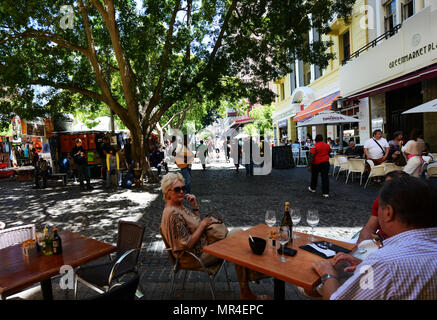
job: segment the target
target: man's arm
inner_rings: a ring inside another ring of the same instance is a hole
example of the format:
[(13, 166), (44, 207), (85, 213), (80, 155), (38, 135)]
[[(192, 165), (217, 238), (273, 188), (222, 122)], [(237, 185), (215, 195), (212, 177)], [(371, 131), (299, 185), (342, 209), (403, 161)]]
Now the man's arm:
[(372, 234), (376, 233), (376, 232), (379, 227), (378, 217), (376, 216), (370, 216), (370, 217), (368, 221), (361, 231), (358, 239), (356, 244), (357, 246), (364, 240), (372, 239)]
[(325, 300), (329, 300), (332, 294), (337, 290), (340, 285), (338, 279), (338, 273), (329, 261), (321, 259), (320, 259), (313, 262), (313, 267), (320, 277), (326, 274), (329, 274), (337, 278), (329, 278), (324, 282), (323, 287), (323, 299)]
[(389, 153), (389, 149), (387, 146), (385, 149), (385, 153), (382, 160), (385, 161), (387, 158)]
[(368, 154), (368, 149), (366, 148), (364, 148), (364, 151), (366, 159), (370, 159), (369, 155)]

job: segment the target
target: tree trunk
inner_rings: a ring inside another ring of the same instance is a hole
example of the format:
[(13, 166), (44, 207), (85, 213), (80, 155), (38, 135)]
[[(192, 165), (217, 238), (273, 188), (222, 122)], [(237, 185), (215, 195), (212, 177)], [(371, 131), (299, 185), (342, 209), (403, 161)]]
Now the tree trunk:
[(150, 150), (149, 140), (151, 135), (146, 132), (147, 133), (143, 133), (143, 143), (144, 155), (143, 160), (144, 160), (142, 168), (143, 168), (143, 178), (145, 174), (146, 175), (148, 179), (148, 183), (156, 183), (160, 180), (156, 177), (151, 169), (149, 158)]

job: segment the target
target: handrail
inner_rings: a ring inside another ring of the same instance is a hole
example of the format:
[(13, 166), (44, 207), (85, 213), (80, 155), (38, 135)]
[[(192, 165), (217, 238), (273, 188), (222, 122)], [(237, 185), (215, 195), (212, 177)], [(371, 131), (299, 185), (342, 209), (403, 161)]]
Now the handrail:
[(370, 47), (374, 47), (378, 44), (377, 43), (385, 39), (387, 39), (397, 33), (402, 26), (402, 22), (388, 31), (373, 40), (362, 47), (346, 58), (342, 61), (342, 65), (344, 65), (353, 58), (355, 58), (359, 56), (362, 52), (367, 51)]

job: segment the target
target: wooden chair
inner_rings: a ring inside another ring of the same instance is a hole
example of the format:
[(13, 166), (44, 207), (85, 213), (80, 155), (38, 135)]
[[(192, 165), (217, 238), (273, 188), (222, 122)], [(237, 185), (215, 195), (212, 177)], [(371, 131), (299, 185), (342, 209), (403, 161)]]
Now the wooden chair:
[(370, 166), (371, 169), (367, 180), (365, 185), (364, 188), (366, 188), (369, 181), (372, 177), (381, 177), (385, 176), (386, 172), (385, 169), (385, 165), (381, 164), (382, 165), (375, 166), (373, 161), (371, 160), (367, 160), (367, 162)]
[(229, 290), (231, 289), (230, 284), (230, 280), (225, 259), (213, 266), (213, 268), (209, 267), (209, 269), (205, 266), (201, 259), (193, 253), (189, 251), (184, 252), (190, 255), (200, 263), (200, 267), (196, 268), (182, 268), (179, 264), (179, 258), (175, 258), (172, 253), (172, 249), (163, 235), (160, 226), (159, 231), (165, 246), (165, 251), (167, 251), (168, 255), (173, 267), (171, 274), (171, 282), (170, 295), (173, 296), (175, 277), (179, 270), (184, 270), (184, 276), (182, 286), (183, 289), (186, 279), (187, 271), (200, 271), (205, 273), (209, 280), (209, 284), (212, 297), (213, 300), (215, 300), (215, 292), (214, 294), (215, 286), (215, 280), (216, 276), (222, 268), (224, 268), (227, 282)]
[(365, 171), (365, 160), (363, 159), (348, 159), (348, 172), (346, 180), (345, 184), (346, 183), (347, 184), (349, 176), (351, 173), (356, 172), (361, 174), (360, 181), (360, 185), (362, 185), (362, 178)]
[(35, 224), (28, 224), (30, 225), (25, 225), (6, 229), (0, 230), (0, 249), (8, 247), (22, 242), (30, 239), (34, 239), (35, 233)]

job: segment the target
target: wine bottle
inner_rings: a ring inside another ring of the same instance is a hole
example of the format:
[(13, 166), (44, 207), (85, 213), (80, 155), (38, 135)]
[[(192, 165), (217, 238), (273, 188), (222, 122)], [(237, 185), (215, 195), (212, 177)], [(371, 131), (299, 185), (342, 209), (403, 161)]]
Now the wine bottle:
[(62, 254), (62, 241), (59, 235), (58, 234), (56, 226), (54, 226), (53, 229), (53, 254), (57, 255), (58, 254)]
[(289, 202), (285, 202), (285, 208), (284, 213), (281, 224), (283, 226), (287, 226), (289, 227), (290, 235), (290, 239), (289, 241), (291, 244), (293, 240), (292, 237), (293, 224), (291, 218), (289, 210), (290, 204)]
[(44, 229), (44, 233), (43, 248), (43, 254), (47, 256), (52, 255), (53, 253), (53, 243), (51, 238), (48, 232), (48, 230), (47, 225)]

